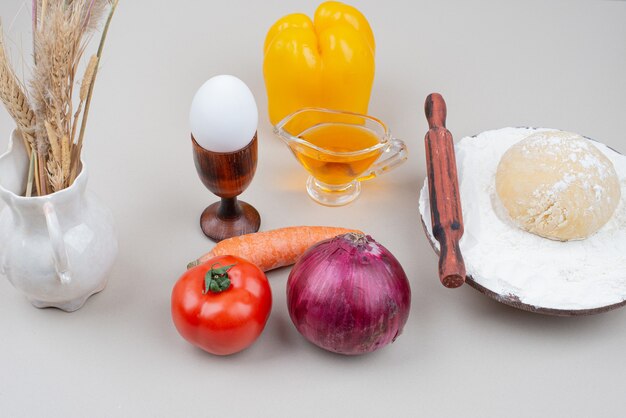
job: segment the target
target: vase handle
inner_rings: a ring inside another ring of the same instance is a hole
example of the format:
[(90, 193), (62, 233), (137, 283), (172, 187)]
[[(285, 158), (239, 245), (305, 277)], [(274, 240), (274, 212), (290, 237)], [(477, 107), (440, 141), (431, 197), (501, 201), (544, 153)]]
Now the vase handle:
[(62, 232), (54, 206), (51, 202), (46, 202), (43, 206), (43, 210), (45, 217), (52, 249), (55, 267), (59, 279), (62, 284), (69, 284), (71, 281), (71, 277), (67, 252), (64, 241)]

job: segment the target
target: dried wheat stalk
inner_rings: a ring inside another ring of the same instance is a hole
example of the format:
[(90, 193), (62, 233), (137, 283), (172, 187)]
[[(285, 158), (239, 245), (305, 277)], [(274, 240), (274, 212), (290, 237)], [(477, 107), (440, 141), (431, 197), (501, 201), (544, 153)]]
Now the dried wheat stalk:
[(119, 2), (119, 0), (112, 0), (110, 10), (105, 24), (102, 33), (96, 56), (98, 60), (94, 66), (92, 78), (86, 95), (84, 111), (82, 117), (80, 131), (76, 144), (75, 151), (73, 155), (77, 156), (72, 159), (72, 163), (70, 179), (70, 184), (76, 178), (80, 161), (80, 154), (82, 151), (82, 147), (90, 106), (92, 96), (98, 69), (99, 60), (100, 60), (112, 18)]
[[(98, 26), (102, 19), (107, 13), (107, 9), (113, 2), (110, 0), (91, 0), (83, 1), (61, 0), (65, 6), (70, 7), (75, 6), (79, 3), (85, 3), (86, 7), (81, 4), (80, 5), (82, 12), (81, 18), (84, 23), (83, 28), (86, 33), (94, 31), (98, 29)], [(36, 21), (37, 26), (41, 26), (42, 22), (47, 17), (48, 5), (58, 3), (60, 0), (33, 0), (33, 16), (36, 16)]]
[[(39, 195), (60, 190), (71, 185), (77, 175), (89, 106), (104, 42), (108, 28), (118, 0), (33, 0), (33, 56), (34, 66), (29, 98), (15, 75), (8, 61), (0, 30), (0, 98), (15, 121), (30, 154), (34, 155), (31, 159), (31, 170), (34, 174)], [(77, 73), (89, 39), (108, 9), (108, 17), (100, 41), (97, 54), (91, 57), (80, 84), (76, 110), (74, 108), (74, 88), (77, 83)]]
[(33, 147), (35, 142), (35, 135), (36, 119), (25, 92), (14, 73), (8, 59), (2, 34), (2, 27), (0, 24), (0, 98), (11, 116), (15, 121), (23, 139), (29, 155), (30, 156), (31, 147)]
[(72, 69), (80, 58), (82, 31), (83, 23), (77, 15), (75, 9), (77, 5), (85, 6), (85, 2), (75, 2), (72, 6), (68, 6), (62, 1), (51, 1), (44, 10), (45, 14), (35, 33), (35, 55), (37, 59), (34, 72), (34, 77), (31, 84), (34, 95), (35, 112), (39, 115), (37, 127), (37, 149), (39, 154), (45, 154), (47, 162), (46, 166), (48, 179), (53, 191), (62, 190), (65, 186), (66, 182), (62, 174), (61, 164), (60, 139), (70, 132), (71, 109), (72, 75)]
[[(30, 105), (24, 89), (18, 80), (9, 62), (4, 42), (2, 27), (0, 24), (0, 99), (5, 106), (8, 112), (15, 121), (25, 146), (31, 165), (36, 163), (36, 158), (31, 156), (36, 147), (36, 117), (34, 112)], [(32, 192), (32, 179), (29, 175), (26, 186), (26, 195), (30, 196)], [(36, 181), (36, 187), (37, 193), (41, 195), (40, 181)]]
[(79, 103), (78, 108), (74, 115), (72, 130), (70, 138), (73, 143), (75, 138), (76, 133), (76, 129), (85, 103), (88, 97), (90, 86), (94, 83), (97, 67), (99, 63), (99, 59), (97, 55), (93, 55), (90, 60), (87, 66), (81, 83), (81, 87), (79, 93)]
[[(78, 109), (74, 113), (72, 100), (77, 70), (84, 52), (89, 32), (95, 29), (98, 20), (102, 15), (109, 1), (97, 0), (75, 0), (71, 1), (49, 0), (41, 3), (36, 33), (35, 54), (37, 61), (32, 87), (35, 92), (35, 110), (49, 126), (38, 124), (38, 147), (48, 153), (48, 176), (53, 192), (69, 186), (73, 181), (72, 166), (77, 166), (80, 155), (75, 150), (74, 141), (80, 116), (86, 99), (88, 88), (93, 82), (97, 61), (92, 58), (87, 67), (80, 89)], [(53, 135), (58, 152), (50, 150)]]

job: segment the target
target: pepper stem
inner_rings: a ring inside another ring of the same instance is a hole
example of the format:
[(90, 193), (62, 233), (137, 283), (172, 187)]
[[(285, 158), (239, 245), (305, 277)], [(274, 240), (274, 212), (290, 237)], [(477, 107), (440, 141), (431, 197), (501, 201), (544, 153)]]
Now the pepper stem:
[(228, 270), (236, 265), (234, 264), (217, 268), (214, 267), (222, 264), (216, 263), (212, 265), (210, 270), (206, 273), (204, 283), (204, 289), (202, 293), (206, 295), (209, 291), (212, 293), (220, 293), (226, 290), (230, 287), (231, 283), (228, 274)]

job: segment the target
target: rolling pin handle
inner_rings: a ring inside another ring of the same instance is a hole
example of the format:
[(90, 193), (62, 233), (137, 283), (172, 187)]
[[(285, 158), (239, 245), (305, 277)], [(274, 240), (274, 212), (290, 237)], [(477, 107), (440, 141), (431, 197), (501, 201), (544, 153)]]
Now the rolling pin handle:
[(439, 272), (441, 283), (447, 288), (457, 288), (464, 284), (466, 277), (466, 272), (458, 240), (448, 240), (446, 244), (441, 243), (440, 247), (442, 252), (439, 261)]
[(427, 120), (429, 125), (429, 129), (440, 128), (440, 127), (445, 128), (446, 124), (446, 120), (447, 112), (446, 104), (442, 96), (438, 93), (429, 94), (425, 102), (425, 112)]

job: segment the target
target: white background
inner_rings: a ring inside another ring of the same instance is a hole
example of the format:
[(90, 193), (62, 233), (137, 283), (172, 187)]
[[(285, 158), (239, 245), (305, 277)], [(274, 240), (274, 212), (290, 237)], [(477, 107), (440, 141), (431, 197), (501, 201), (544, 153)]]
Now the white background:
[[(406, 165), (364, 186), (360, 200), (344, 208), (322, 208), (307, 197), (304, 190), (306, 175), (269, 128), (262, 72), (262, 46), (267, 28), (283, 14), (300, 11), (312, 14), (318, 1), (205, 1), (122, 0), (111, 28), (94, 96), (84, 155), (91, 174), (89, 186), (113, 210), (119, 231), (120, 253), (107, 288), (75, 313), (35, 309), (5, 280), (0, 281), (0, 416), (73, 416), (400, 417), (417, 416), (514, 417), (521, 416), (618, 417), (625, 411), (626, 310), (619, 310), (591, 317), (557, 318), (535, 315), (498, 304), (467, 286), (451, 291), (440, 286), (436, 273), (437, 261), (423, 233), (416, 207), (425, 172), (423, 103), (428, 92), (439, 91), (448, 103), (448, 126), (456, 138), (506, 126), (552, 127), (579, 132), (626, 153), (626, 1), (562, 2), (352, 1), (369, 19), (377, 41), (377, 73), (369, 112), (387, 122), (396, 136), (406, 139), (411, 153)], [(232, 73), (247, 82), (258, 100), (260, 152), (257, 176), (242, 197), (260, 210), (263, 230), (290, 225), (338, 225), (363, 229), (395, 254), (409, 276), (413, 293), (411, 314), (403, 334), (393, 345), (367, 356), (349, 358), (324, 352), (305, 341), (291, 324), (284, 301), (288, 269), (269, 273), (275, 303), (265, 331), (253, 347), (229, 358), (214, 357), (192, 347), (178, 335), (169, 319), (170, 290), (188, 262), (213, 247), (201, 232), (197, 220), (204, 207), (217, 199), (201, 185), (193, 166), (187, 116), (193, 93), (207, 78), (220, 73)], [(30, 61), (29, 10), (21, 0), (2, 0), (0, 12), (18, 66), (20, 54)], [(13, 124), (5, 112), (0, 112), (0, 150), (5, 148)]]

